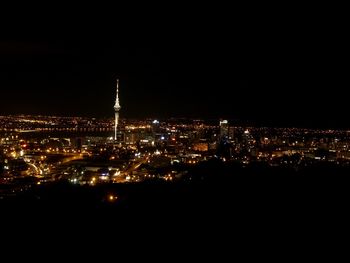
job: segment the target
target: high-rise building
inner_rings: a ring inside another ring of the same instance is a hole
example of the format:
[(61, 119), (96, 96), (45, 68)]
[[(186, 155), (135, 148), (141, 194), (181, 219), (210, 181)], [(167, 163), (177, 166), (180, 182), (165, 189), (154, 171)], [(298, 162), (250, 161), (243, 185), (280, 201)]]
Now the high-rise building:
[(250, 132), (250, 130), (248, 129), (246, 129), (243, 134), (242, 137), (242, 143), (248, 147), (248, 148), (252, 148), (253, 147), (255, 143), (255, 139), (254, 138)]
[(119, 103), (119, 79), (117, 79), (116, 97), (115, 106), (114, 104), (115, 116), (115, 123), (114, 136), (114, 140), (117, 141), (117, 134), (119, 118), (119, 112), (121, 108), (121, 107)]
[(221, 120), (220, 123), (220, 135), (219, 139), (221, 140), (228, 139), (229, 131), (229, 127), (228, 120)]

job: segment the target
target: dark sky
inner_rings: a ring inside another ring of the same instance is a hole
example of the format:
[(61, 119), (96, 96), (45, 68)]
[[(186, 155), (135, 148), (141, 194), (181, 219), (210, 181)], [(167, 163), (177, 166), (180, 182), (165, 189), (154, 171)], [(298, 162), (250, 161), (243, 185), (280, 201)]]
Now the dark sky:
[(226, 118), (252, 121), (258, 124), (311, 126), (318, 127), (349, 127), (348, 119), (349, 109), (346, 91), (349, 86), (348, 75), (348, 57), (346, 34), (332, 25), (318, 23), (296, 24), (292, 21), (286, 24), (272, 23), (268, 25), (255, 24), (248, 28), (241, 28), (228, 25), (210, 27), (206, 24), (193, 24), (189, 27), (153, 32), (144, 31), (126, 35), (91, 35), (85, 34), (81, 36), (63, 35), (48, 39), (31, 37), (19, 39), (0, 39), (0, 83), (1, 95), (0, 114), (14, 114), (18, 113), (31, 114), (81, 115), (99, 117), (112, 117), (115, 92), (115, 78), (120, 77), (121, 116), (130, 118), (139, 117), (163, 117), (178, 116), (206, 118)]

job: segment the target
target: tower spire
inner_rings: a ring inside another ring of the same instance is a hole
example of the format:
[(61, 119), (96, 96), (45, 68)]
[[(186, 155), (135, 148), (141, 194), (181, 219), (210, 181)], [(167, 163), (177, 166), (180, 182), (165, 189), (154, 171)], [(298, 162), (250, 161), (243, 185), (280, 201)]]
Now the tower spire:
[(116, 95), (116, 99), (114, 107), (115, 113), (115, 129), (114, 140), (117, 141), (117, 133), (119, 118), (119, 111), (121, 108), (119, 101), (119, 79), (117, 79)]
[(118, 108), (118, 111), (121, 107), (120, 108), (119, 97), (119, 79), (117, 79), (116, 92), (116, 99), (114, 108), (117, 110)]

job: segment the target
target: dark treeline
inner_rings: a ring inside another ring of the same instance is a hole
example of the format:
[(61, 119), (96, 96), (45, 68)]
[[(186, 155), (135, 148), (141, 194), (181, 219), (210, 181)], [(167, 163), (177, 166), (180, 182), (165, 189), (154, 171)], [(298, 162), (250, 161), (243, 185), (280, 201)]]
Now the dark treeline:
[[(182, 212), (187, 209), (191, 212), (193, 208), (204, 211), (216, 210), (224, 207), (222, 211), (228, 212), (235, 207), (244, 210), (264, 209), (273, 212), (291, 209), (308, 209), (327, 208), (332, 209), (348, 203), (349, 195), (348, 187), (350, 182), (350, 167), (333, 164), (328, 162), (320, 163), (296, 169), (291, 167), (272, 167), (267, 164), (259, 162), (250, 164), (245, 167), (236, 162), (222, 162), (218, 160), (211, 160), (199, 164), (190, 169), (180, 180), (170, 183), (158, 180), (150, 180), (142, 183), (128, 184), (109, 184), (93, 187), (75, 186), (65, 182), (61, 182), (42, 186), (17, 197), (7, 200), (0, 200), (0, 204), (9, 207), (18, 206), (41, 207), (45, 209), (80, 209), (106, 211), (114, 213), (120, 211), (129, 212), (154, 210), (155, 211)], [(107, 200), (109, 193), (118, 196), (118, 200), (111, 202)]]
[[(15, 238), (14, 233), (20, 233), (27, 241), (32, 240), (39, 235), (47, 240), (57, 242), (56, 237), (61, 237), (71, 244), (90, 244), (95, 236), (103, 238), (112, 236), (118, 242), (130, 241), (135, 243), (135, 238), (144, 245), (152, 239), (158, 240), (157, 247), (166, 245), (161, 241), (174, 242), (179, 239), (181, 249), (190, 248), (196, 244), (211, 246), (236, 242), (242, 246), (255, 243), (257, 247), (269, 246), (273, 243), (273, 249), (293, 249), (286, 242), (301, 246), (309, 246), (309, 240), (324, 242), (326, 235), (342, 232), (348, 224), (349, 184), (349, 167), (336, 166), (329, 163), (320, 163), (296, 171), (291, 168), (271, 167), (262, 163), (251, 164), (245, 167), (235, 163), (210, 160), (192, 168), (187, 175), (177, 182), (169, 182), (154, 180), (131, 184), (109, 184), (92, 187), (77, 186), (64, 182), (45, 185), (12, 199), (0, 200), (1, 214), (1, 222), (4, 227), (3, 233), (9, 232), (8, 236)], [(107, 199), (111, 195), (117, 196), (117, 200), (111, 202)], [(102, 245), (114, 249), (114, 242)]]

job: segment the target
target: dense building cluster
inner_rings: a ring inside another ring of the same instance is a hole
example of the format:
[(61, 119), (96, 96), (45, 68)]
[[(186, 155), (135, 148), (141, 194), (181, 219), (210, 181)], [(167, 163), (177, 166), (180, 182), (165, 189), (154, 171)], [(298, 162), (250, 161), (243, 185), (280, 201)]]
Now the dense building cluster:
[(1, 128), (0, 135), (0, 183), (2, 193), (15, 194), (33, 186), (63, 180), (76, 184), (88, 185), (92, 186), (103, 183), (116, 183), (139, 182), (150, 180), (174, 181), (183, 179), (190, 168), (214, 158), (225, 162), (236, 162), (243, 166), (257, 161), (273, 166), (281, 166), (297, 169), (319, 162), (331, 162), (342, 166), (350, 164), (350, 131), (340, 130), (324, 130), (293, 128), (239, 127), (227, 120), (208, 121), (183, 119), (153, 120), (121, 120), (116, 141), (114, 135), (114, 124), (112, 119), (103, 119), (72, 117), (22, 116), (0, 117)]

